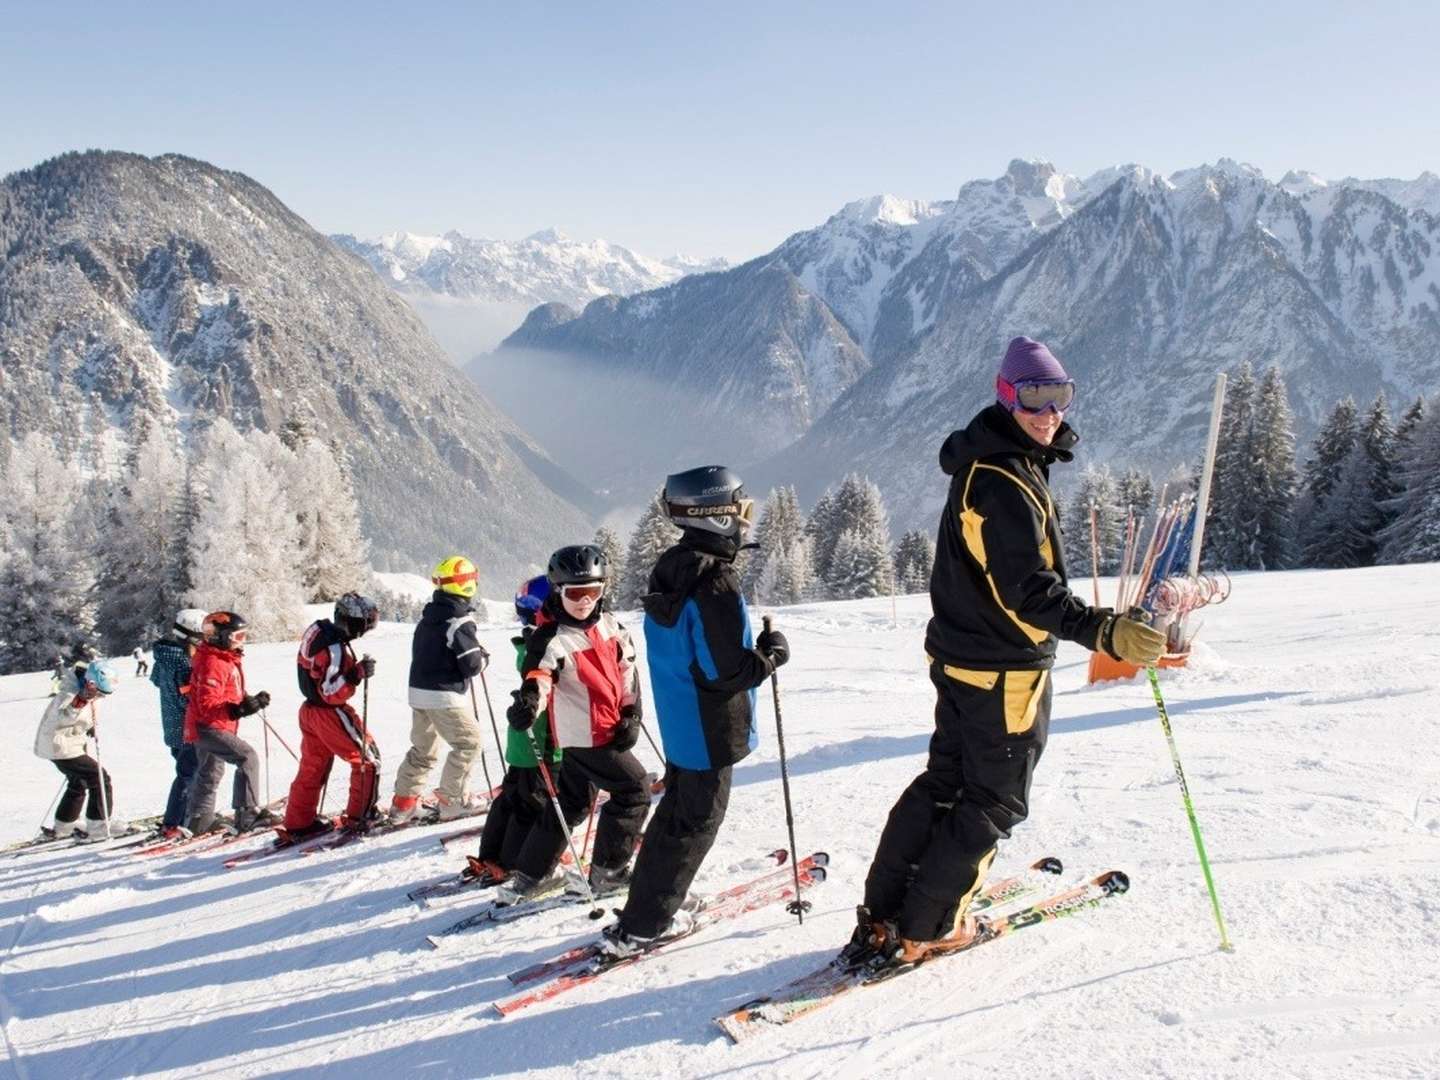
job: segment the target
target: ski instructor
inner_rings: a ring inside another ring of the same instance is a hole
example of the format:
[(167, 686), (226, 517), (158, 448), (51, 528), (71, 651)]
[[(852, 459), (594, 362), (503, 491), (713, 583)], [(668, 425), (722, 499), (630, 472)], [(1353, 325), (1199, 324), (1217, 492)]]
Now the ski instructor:
[(940, 468), (952, 479), (937, 538), (930, 588), (933, 614), (925, 635), (930, 678), (936, 689), (935, 728), (925, 769), (904, 791), (891, 811), (869, 871), (856, 929), (840, 960), (854, 966), (912, 965), (969, 943), (977, 929), (967, 907), (982, 885), (1001, 841), (1027, 816), (1030, 783), (1048, 735), (1052, 689), (1050, 674), (1059, 637), (1138, 665), (1152, 664), (1162, 653), (1165, 636), (1140, 622), (1086, 604), (1067, 585), (1055, 506), (1048, 487), (1049, 465), (1071, 461), (1078, 436), (1062, 419), (1075, 394), (1075, 384), (1048, 347), (1024, 336), (1010, 341), (996, 381), (997, 402), (981, 410), (964, 430), (952, 432), (939, 451)]

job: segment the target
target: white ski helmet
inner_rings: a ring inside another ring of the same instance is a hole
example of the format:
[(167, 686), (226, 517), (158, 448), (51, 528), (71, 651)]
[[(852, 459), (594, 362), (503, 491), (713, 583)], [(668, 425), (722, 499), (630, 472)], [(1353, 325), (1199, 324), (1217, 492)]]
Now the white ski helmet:
[(173, 634), (177, 640), (194, 644), (199, 644), (203, 639), (203, 626), (207, 613), (200, 609), (181, 609), (176, 615), (172, 629)]

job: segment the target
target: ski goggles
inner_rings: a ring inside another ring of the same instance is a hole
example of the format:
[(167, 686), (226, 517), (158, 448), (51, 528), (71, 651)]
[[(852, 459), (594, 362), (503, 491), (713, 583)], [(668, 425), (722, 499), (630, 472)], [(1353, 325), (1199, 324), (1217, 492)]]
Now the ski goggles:
[(580, 584), (565, 584), (560, 587), (562, 599), (573, 601), (585, 601), (596, 602), (604, 595), (605, 587), (604, 583), (584, 583)]
[(1063, 413), (1072, 404), (1075, 394), (1074, 380), (1054, 381), (1033, 381), (1025, 380), (1012, 384), (997, 376), (996, 385), (997, 400), (1011, 412), (1018, 410), (1031, 414), (1040, 414), (1050, 410), (1058, 414)]

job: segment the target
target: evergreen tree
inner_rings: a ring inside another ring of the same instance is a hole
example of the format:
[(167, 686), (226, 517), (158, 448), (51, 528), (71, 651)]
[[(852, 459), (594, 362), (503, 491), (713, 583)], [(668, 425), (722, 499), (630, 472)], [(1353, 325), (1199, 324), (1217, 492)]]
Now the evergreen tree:
[(301, 583), (308, 602), (331, 601), (348, 591), (364, 591), (371, 577), (368, 545), (360, 531), (359, 510), (351, 483), (331, 450), (317, 439), (300, 439), (291, 451), (278, 439), (262, 440), (273, 470), (290, 475), (290, 491), (297, 525)]
[(602, 525), (595, 532), (592, 543), (602, 551), (606, 560), (609, 578), (608, 592), (612, 601), (625, 576), (625, 556), (624, 547), (618, 535), (613, 529)]
[(1150, 519), (1153, 515), (1156, 492), (1153, 479), (1148, 472), (1135, 467), (1130, 467), (1123, 472), (1116, 482), (1116, 500), (1120, 513), (1122, 536), (1127, 513), (1135, 519), (1137, 524), (1143, 519)]
[[(825, 579), (830, 597), (840, 599), (889, 595), (894, 589), (893, 566), (889, 551), (889, 531), (888, 514), (877, 486), (867, 478), (852, 474), (845, 478), (835, 495), (833, 509), (834, 521), (842, 529), (830, 557), (830, 573)], [(853, 534), (852, 544), (842, 552), (841, 544), (847, 534)]]
[(647, 592), (649, 576), (661, 554), (678, 540), (681, 532), (669, 519), (661, 490), (651, 501), (642, 513), (628, 543), (624, 561), (624, 574), (616, 605), (620, 609), (632, 609), (639, 607), (641, 598)]
[(1255, 429), (1256, 385), (1249, 361), (1242, 363), (1226, 387), (1206, 522), (1205, 541), (1209, 552), (1217, 564), (1232, 569), (1243, 569), (1252, 565), (1259, 521), (1248, 484), (1252, 483), (1256, 470)]
[(69, 660), (89, 656), (93, 641), (93, 557), (84, 544), (86, 507), (81, 506), (83, 485), (76, 469), (58, 456), (54, 443), (38, 433), (30, 433), (10, 453), (0, 513), (4, 515), (8, 556), (0, 573), (0, 635), (0, 672), (9, 673), (49, 669), (58, 656)]
[(1396, 475), (1400, 491), (1387, 508), (1392, 519), (1381, 535), (1380, 560), (1389, 563), (1408, 563), (1440, 560), (1440, 406), (1411, 407), (1397, 432), (1398, 456)]
[(303, 622), (304, 589), (299, 568), (299, 523), (285, 488), (285, 477), (278, 474), (276, 446), (283, 448), (276, 437), (257, 431), (244, 438), (223, 418), (206, 435), (202, 461), (208, 493), (201, 507), (192, 548), (192, 589), (187, 602), (206, 610), (236, 610), (249, 620), (252, 640), (276, 640), (297, 632)]
[(1296, 542), (1294, 516), (1299, 483), (1295, 460), (1295, 441), (1292, 416), (1283, 380), (1277, 368), (1271, 367), (1261, 381), (1255, 410), (1251, 485), (1249, 489), (1254, 505), (1255, 532), (1244, 564), (1261, 569), (1281, 569), (1294, 564)]
[(1306, 550), (1308, 565), (1318, 567), (1351, 568), (1367, 565), (1373, 558), (1379, 525), (1379, 510), (1372, 498), (1373, 469), (1363, 444), (1358, 439), (1342, 462), (1323, 504), (1315, 517), (1311, 541)]
[(111, 501), (108, 528), (101, 533), (98, 542), (98, 589), (97, 620), (103, 650), (111, 655), (124, 654), (169, 630), (183, 595), (176, 586), (184, 544), (174, 528), (185, 481), (181, 459), (164, 431), (156, 424), (130, 456), (128, 472), (117, 485)]
[(1348, 396), (1337, 404), (1326, 419), (1312, 446), (1312, 456), (1305, 464), (1303, 476), (1303, 493), (1297, 509), (1301, 549), (1300, 560), (1302, 565), (1313, 566), (1322, 565), (1319, 552), (1328, 545), (1328, 539), (1320, 532), (1326, 498), (1337, 481), (1341, 467), (1358, 437), (1356, 404)]
[(805, 533), (811, 553), (813, 576), (818, 583), (828, 582), (833, 554), (843, 528), (839, 513), (837, 493), (832, 489), (827, 489), (813, 508), (805, 526)]
[(896, 591), (901, 594), (910, 595), (928, 591), (930, 576), (934, 560), (934, 549), (928, 535), (918, 530), (911, 530), (902, 536), (895, 553), (895, 565)]
[[(1400, 456), (1410, 444), (1414, 433), (1426, 416), (1426, 406), (1423, 397), (1418, 397), (1406, 411), (1397, 426), (1395, 434), (1395, 441), (1397, 462)], [(1399, 482), (1397, 476), (1397, 487)]]
[(1069, 503), (1069, 520), (1064, 523), (1065, 554), (1067, 563), (1078, 576), (1093, 573), (1091, 513), (1094, 509), (1099, 549), (1099, 567), (1101, 575), (1117, 573), (1123, 555), (1125, 511), (1120, 505), (1117, 486), (1108, 468), (1087, 466), (1081, 475), (1079, 484)]
[[(798, 497), (791, 486), (771, 490), (767, 497), (751, 540), (756, 544), (741, 572), (741, 585), (746, 595), (759, 602), (773, 603), (782, 602), (767, 594), (762, 585), (771, 561), (785, 558), (805, 539), (805, 523), (799, 508)], [(777, 567), (775, 571), (788, 580), (794, 577), (794, 567)]]
[(1372, 507), (1367, 510), (1367, 517), (1375, 522), (1376, 536), (1366, 551), (1364, 565), (1374, 565), (1380, 548), (1379, 532), (1392, 521), (1392, 503), (1399, 491), (1399, 484), (1396, 475), (1397, 433), (1391, 421), (1386, 395), (1382, 391), (1377, 396), (1361, 422), (1358, 439), (1364, 450), (1369, 464), (1370, 500)]
[(757, 587), (758, 594), (762, 602), (779, 605), (795, 604), (807, 599), (813, 583), (812, 562), (806, 537), (798, 535), (788, 548), (781, 548), (765, 562), (764, 572)]

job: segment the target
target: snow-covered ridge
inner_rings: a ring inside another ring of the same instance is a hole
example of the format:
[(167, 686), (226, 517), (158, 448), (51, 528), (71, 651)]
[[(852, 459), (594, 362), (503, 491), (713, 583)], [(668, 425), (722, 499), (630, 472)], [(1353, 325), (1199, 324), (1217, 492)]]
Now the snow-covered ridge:
[(331, 236), (332, 241), (367, 260), (388, 282), (401, 291), (475, 301), (538, 304), (557, 302), (579, 307), (602, 295), (628, 295), (665, 285), (689, 273), (723, 269), (729, 264), (723, 259), (701, 260), (679, 255), (657, 260), (601, 239), (582, 241), (573, 239), (554, 228), (543, 229), (517, 241), (468, 237), (454, 230), (437, 237), (397, 231), (369, 241), (346, 235)]

